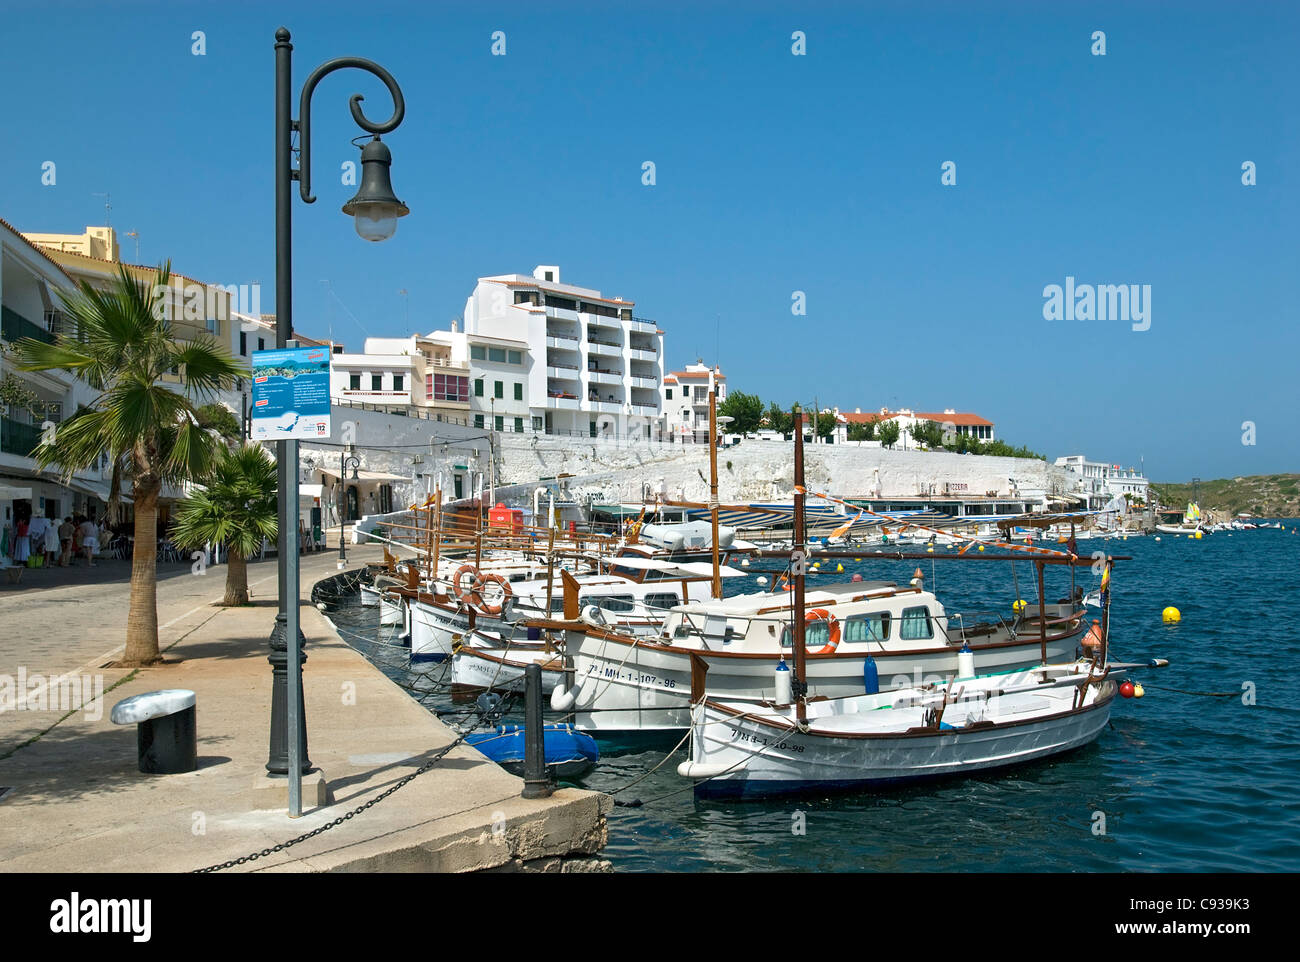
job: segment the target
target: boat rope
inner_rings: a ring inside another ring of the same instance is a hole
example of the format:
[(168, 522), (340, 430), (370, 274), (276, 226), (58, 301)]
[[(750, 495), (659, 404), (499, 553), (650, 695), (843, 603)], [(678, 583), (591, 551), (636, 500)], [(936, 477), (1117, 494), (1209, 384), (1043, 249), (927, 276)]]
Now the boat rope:
[(210, 874), (250, 862), (280, 852), (338, 826), (369, 809), (405, 786), (416, 778), (430, 770), (453, 750), (461, 745), (485, 719), (485, 715), (480, 715), (478, 721), (462, 732), (449, 744), (436, 752), (434, 756), (415, 771), (405, 776), (381, 793), (359, 806), (311, 831), (279, 844), (242, 857), (195, 870), (192, 874)]
[[(620, 788), (606, 794), (613, 796), (625, 791), (651, 775), (664, 765), (668, 760), (678, 752), (690, 736), (693, 729), (688, 727), (682, 738), (672, 750), (656, 765)], [(616, 807), (640, 807), (644, 803), (638, 799), (626, 802), (615, 799), (614, 803)]]

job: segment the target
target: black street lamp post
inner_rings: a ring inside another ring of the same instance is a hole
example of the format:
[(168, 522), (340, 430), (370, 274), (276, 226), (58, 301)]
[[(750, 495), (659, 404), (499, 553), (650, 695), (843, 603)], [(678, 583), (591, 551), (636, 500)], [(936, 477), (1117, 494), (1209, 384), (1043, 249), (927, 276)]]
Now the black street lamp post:
[[(355, 123), (373, 137), (361, 150), (362, 176), (358, 193), (343, 206), (343, 212), (354, 217), (356, 232), (366, 240), (382, 241), (394, 233), (397, 219), (410, 212), (394, 195), (389, 178), (391, 154), (379, 137), (397, 128), (404, 117), (404, 98), (393, 76), (371, 60), (351, 57), (337, 58), (321, 64), (309, 76), (300, 94), (298, 121), (292, 118), (292, 46), (288, 29), (281, 27), (275, 33), (275, 179), (277, 348), (294, 347), (292, 316), (292, 182), (297, 179), (302, 200), (311, 204), (310, 106), (312, 94), (320, 80), (336, 70), (354, 67), (371, 73), (384, 83), (393, 99), (394, 111), (387, 121), (379, 125), (368, 120), (361, 110), (362, 95), (354, 94), (348, 103)], [(290, 817), (301, 815), (301, 775), (312, 767), (308, 757), (301, 670), (303, 637), (299, 625), (299, 569), (297, 528), (298, 474), (298, 441), (277, 441), (279, 505), (278, 546), (279, 613), (270, 639), (273, 688), (269, 757), (266, 767), (270, 775), (288, 775)], [(298, 166), (293, 165), (295, 131), (299, 135)]]
[(339, 550), (339, 567), (345, 567), (347, 562), (345, 548), (344, 530), (346, 521), (346, 488), (345, 484), (347, 468), (352, 468), (354, 481), (358, 478), (357, 471), (361, 461), (353, 452), (353, 447), (349, 444), (345, 450), (340, 453), (339, 502), (340, 535)]

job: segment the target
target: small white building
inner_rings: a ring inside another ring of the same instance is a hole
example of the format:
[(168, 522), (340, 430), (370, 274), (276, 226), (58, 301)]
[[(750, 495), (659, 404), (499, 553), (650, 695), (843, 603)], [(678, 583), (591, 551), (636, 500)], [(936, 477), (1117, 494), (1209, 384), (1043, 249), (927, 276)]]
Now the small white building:
[(1082, 455), (1057, 457), (1054, 464), (1069, 471), (1075, 478), (1077, 493), (1086, 498), (1088, 508), (1100, 509), (1116, 497), (1128, 496), (1131, 501), (1147, 502), (1149, 495), (1149, 480), (1138, 470), (1131, 467), (1126, 469), (1116, 464), (1089, 461)]
[(717, 365), (710, 367), (697, 358), (697, 363), (687, 365), (684, 370), (673, 371), (664, 376), (662, 389), (663, 437), (684, 443), (707, 443), (709, 439), (709, 392), (716, 391), (716, 404), (720, 406), (727, 397), (725, 376)]

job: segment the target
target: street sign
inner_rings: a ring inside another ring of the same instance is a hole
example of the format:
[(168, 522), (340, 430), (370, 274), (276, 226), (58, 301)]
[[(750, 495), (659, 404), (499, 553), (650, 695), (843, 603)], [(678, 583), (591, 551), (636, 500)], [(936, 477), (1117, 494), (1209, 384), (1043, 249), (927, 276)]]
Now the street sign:
[(252, 440), (271, 441), (327, 438), (331, 432), (330, 403), (330, 353), (326, 346), (252, 352)]

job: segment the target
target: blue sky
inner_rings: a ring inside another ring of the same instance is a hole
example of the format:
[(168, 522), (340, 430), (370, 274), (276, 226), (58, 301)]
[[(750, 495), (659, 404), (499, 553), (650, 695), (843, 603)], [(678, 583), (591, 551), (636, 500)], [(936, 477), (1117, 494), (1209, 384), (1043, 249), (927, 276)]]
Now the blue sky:
[[(342, 54), (375, 58), (396, 76), (408, 102), (405, 122), (390, 136), (395, 191), (413, 210), (387, 244), (365, 244), (337, 209), (355, 190), (340, 184), (339, 165), (357, 156), (347, 97), (363, 92), (371, 117), (386, 118), (391, 106), (380, 82), (354, 70), (327, 77), (313, 98), (314, 206), (294, 201), (296, 329), (359, 347), (364, 336), (405, 334), (403, 288), (409, 291), (410, 329), (433, 330), (460, 314), (475, 277), (559, 263), (565, 280), (631, 299), (664, 329), (668, 365), (718, 358), (733, 388), (781, 402), (971, 410), (995, 420), (1002, 438), (1055, 456), (1070, 453), (1145, 467), (1159, 480), (1300, 470), (1300, 347), (1294, 290), (1300, 258), (1295, 171), (1300, 8), (1287, 4), (570, 4), (404, 4), (3, 3), (7, 130), (0, 158), (0, 215), (25, 231), (75, 231), (104, 220), (102, 192), (111, 192), (113, 226), (139, 231), (140, 257), (216, 283), (262, 283), (264, 311), (274, 310), (272, 143), (273, 31), (282, 23), (294, 31), (295, 94), (314, 65)], [(1125, 321), (1044, 321), (1042, 289), (1071, 275), (1080, 283), (1151, 285), (1151, 329), (1137, 332)], [(57, 162), (57, 185), (41, 186), (41, 163)], [(807, 316), (791, 315), (792, 292), (806, 292)], [(506, 32), (506, 56), (490, 55), (494, 30)], [(1106, 32), (1106, 56), (1091, 55), (1093, 30)], [(940, 184), (943, 162), (956, 163), (957, 186)], [(806, 56), (791, 54), (793, 31), (806, 33)], [(191, 55), (194, 30), (205, 31), (206, 55)], [(1257, 185), (1242, 185), (1242, 162), (1256, 164)], [(642, 162), (655, 162), (656, 185), (642, 185)], [(1256, 445), (1242, 445), (1242, 422), (1255, 422)]]

